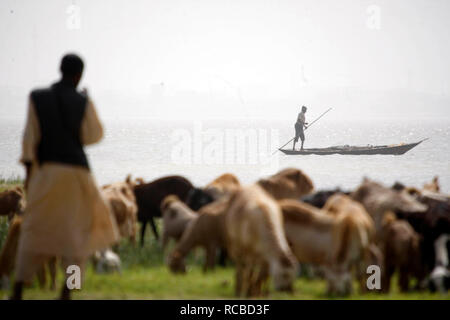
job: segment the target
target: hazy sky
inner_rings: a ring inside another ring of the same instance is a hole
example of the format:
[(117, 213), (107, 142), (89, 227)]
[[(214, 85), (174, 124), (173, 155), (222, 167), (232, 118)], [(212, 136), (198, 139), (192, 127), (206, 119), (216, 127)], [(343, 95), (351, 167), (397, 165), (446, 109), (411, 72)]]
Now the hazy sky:
[(258, 117), (285, 116), (294, 119), (299, 105), (306, 104), (321, 111), (332, 105), (346, 114), (377, 115), (378, 110), (396, 116), (403, 114), (413, 115), (450, 116), (450, 0), (324, 1), (283, 1), (244, 1), (189, 0), (180, 1), (42, 0), (1, 0), (0, 7), (0, 96), (0, 115), (8, 115), (33, 87), (47, 85), (58, 77), (58, 66), (61, 56), (68, 51), (78, 52), (86, 61), (86, 70), (82, 85), (89, 87), (102, 114), (109, 116), (119, 114), (167, 117), (235, 116)]

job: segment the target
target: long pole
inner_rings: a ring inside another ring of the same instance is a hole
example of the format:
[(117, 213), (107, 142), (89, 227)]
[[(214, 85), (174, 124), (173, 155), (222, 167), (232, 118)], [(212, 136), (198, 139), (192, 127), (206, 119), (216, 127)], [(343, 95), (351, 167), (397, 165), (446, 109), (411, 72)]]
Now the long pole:
[[(312, 122), (304, 129), (305, 131), (310, 127), (317, 121), (321, 118), (333, 108), (330, 108), (327, 110)], [(278, 151), (295, 139), (295, 137), (294, 137), (291, 139), (286, 143), (282, 146), (280, 147), (271, 154), (273, 155)]]

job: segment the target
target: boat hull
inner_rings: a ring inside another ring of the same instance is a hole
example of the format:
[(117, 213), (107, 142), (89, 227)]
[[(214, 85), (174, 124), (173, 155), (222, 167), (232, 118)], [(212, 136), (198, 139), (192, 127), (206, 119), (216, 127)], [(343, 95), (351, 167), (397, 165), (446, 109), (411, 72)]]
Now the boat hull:
[(330, 155), (334, 154), (349, 155), (400, 155), (404, 154), (425, 140), (414, 143), (386, 146), (360, 147), (332, 147), (326, 148), (308, 149), (300, 150), (278, 149), (282, 152), (287, 155)]

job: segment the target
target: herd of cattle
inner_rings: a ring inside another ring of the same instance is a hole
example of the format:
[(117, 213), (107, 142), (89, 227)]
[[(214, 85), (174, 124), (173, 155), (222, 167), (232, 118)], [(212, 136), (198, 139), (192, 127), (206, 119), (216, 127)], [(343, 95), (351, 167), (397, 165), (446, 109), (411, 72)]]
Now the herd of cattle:
[[(440, 192), (437, 178), (420, 188), (410, 187), (397, 183), (391, 188), (365, 178), (355, 190), (346, 192), (339, 190), (316, 191), (310, 178), (300, 170), (289, 167), (272, 176), (261, 179), (251, 185), (242, 185), (234, 175), (225, 173), (201, 189), (182, 176), (167, 176), (148, 183), (129, 177), (124, 181), (106, 185), (101, 188), (114, 214), (121, 236), (135, 242), (137, 223), (141, 223), (140, 245), (144, 245), (144, 238), (147, 222), (151, 225), (155, 237), (159, 239), (155, 218), (162, 218), (162, 248), (166, 248), (169, 241), (173, 240), (177, 243), (168, 255), (167, 264), (172, 272), (186, 273), (185, 258), (196, 246), (206, 249), (204, 271), (213, 269), (215, 264), (231, 260), (236, 270), (235, 292), (237, 296), (259, 296), (268, 293), (268, 279), (272, 278), (274, 290), (292, 291), (294, 279), (298, 276), (300, 266), (307, 266), (327, 281), (327, 293), (345, 295), (351, 293), (353, 280), (359, 280), (361, 293), (367, 291), (367, 268), (372, 265), (379, 266), (381, 271), (381, 292), (389, 292), (392, 274), (398, 272), (399, 286), (402, 291), (411, 290), (412, 279), (416, 279), (414, 289), (447, 292), (449, 285), (450, 196)], [(25, 205), (23, 193), (19, 187), (0, 193), (0, 214), (9, 216), (11, 223), (0, 256), (0, 277), (8, 278), (13, 270), (21, 219), (20, 215)], [(93, 260), (98, 271), (119, 267), (120, 258), (109, 248), (102, 252), (97, 252)], [(45, 280), (45, 269), (37, 274), (42, 284)], [(55, 277), (53, 264), (52, 270), (53, 286)]]

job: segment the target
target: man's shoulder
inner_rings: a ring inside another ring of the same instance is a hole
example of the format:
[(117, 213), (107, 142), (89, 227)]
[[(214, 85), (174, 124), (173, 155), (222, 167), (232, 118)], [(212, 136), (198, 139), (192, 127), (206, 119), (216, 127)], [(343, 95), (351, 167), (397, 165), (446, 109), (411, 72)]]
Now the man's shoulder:
[[(34, 101), (36, 101), (36, 99), (44, 99), (53, 96), (55, 93), (55, 89), (57, 84), (54, 84), (48, 87), (44, 87), (33, 89), (30, 94), (30, 98)], [(87, 96), (81, 93), (74, 89), (72, 90), (63, 90), (62, 93), (64, 96), (68, 96), (72, 99), (80, 103), (85, 104), (87, 101)]]
[(50, 87), (47, 87), (43, 88), (37, 88), (32, 90), (30, 94), (30, 97), (34, 98), (39, 96), (51, 94), (51, 89)]

